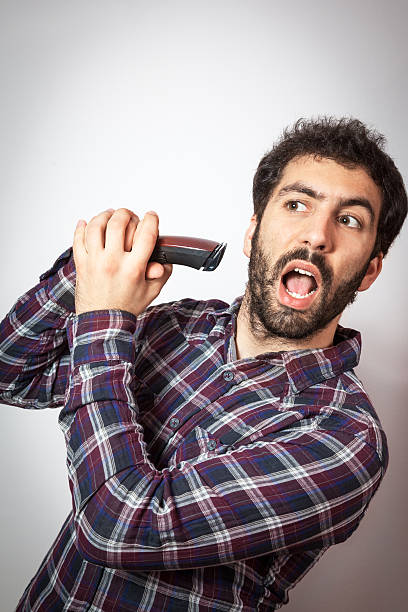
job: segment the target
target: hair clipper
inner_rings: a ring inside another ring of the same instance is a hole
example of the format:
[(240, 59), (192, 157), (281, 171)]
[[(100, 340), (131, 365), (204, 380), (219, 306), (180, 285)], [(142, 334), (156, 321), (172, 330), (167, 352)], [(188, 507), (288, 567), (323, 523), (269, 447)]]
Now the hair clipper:
[(227, 244), (199, 238), (182, 236), (170, 236), (159, 236), (149, 261), (154, 261), (163, 264), (169, 263), (187, 266), (196, 269), (202, 269), (205, 271), (212, 271), (216, 269), (220, 262), (224, 254)]

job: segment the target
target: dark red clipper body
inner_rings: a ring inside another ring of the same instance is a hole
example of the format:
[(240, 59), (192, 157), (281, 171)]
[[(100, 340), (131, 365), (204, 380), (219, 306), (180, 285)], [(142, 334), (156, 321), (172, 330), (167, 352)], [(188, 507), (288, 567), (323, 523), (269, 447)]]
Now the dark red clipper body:
[(224, 254), (227, 244), (201, 238), (182, 236), (159, 236), (154, 250), (149, 260), (161, 263), (169, 263), (183, 265), (198, 269), (202, 269), (206, 271), (212, 271), (218, 266)]

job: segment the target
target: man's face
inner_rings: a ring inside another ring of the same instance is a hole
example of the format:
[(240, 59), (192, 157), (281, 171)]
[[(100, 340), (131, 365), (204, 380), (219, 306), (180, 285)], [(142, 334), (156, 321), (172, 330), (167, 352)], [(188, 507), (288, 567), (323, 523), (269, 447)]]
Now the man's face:
[(381, 205), (381, 191), (363, 168), (349, 169), (329, 159), (317, 160), (308, 155), (289, 161), (266, 207), (260, 223), (253, 217), (246, 234), (244, 252), (250, 257), (248, 286), (250, 318), (253, 328), (264, 335), (296, 339), (309, 338), (332, 322), (355, 297), (357, 290), (366, 290), (380, 273), (382, 256), (369, 260), (374, 245)]

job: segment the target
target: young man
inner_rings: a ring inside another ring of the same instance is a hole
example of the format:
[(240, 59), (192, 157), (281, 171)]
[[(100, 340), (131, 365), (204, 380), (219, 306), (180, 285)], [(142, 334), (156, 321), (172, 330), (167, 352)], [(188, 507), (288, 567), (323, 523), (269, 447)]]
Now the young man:
[(377, 415), (353, 370), (360, 356), (360, 333), (337, 325), (342, 312), (359, 291), (367, 290), (381, 272), (382, 260), (407, 215), (407, 197), (400, 174), (382, 148), (383, 139), (356, 120), (324, 118), (316, 121), (299, 121), (261, 161), (254, 179), (254, 213), (245, 236), (244, 251), (250, 259), (246, 294), (230, 305), (216, 300), (203, 302), (190, 299), (150, 307), (171, 274), (171, 267), (148, 262), (158, 234), (158, 215), (148, 212), (141, 221), (128, 209), (110, 210), (77, 225), (73, 244), (40, 279), (40, 283), (20, 298), (0, 326), (1, 402), (28, 408), (63, 407), (59, 420), (66, 439), (73, 508), (45, 559), (20, 600), (17, 610), (131, 611), (276, 610), (288, 601), (288, 593), (331, 545), (345, 541), (358, 526), (387, 469), (388, 455), (386, 438)]

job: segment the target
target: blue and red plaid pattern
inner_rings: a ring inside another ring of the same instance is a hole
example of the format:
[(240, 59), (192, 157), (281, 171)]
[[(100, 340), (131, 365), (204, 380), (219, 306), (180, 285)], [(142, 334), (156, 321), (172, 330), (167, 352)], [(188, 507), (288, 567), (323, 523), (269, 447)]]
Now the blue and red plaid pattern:
[(63, 407), (58, 418), (67, 443), (67, 462), (73, 507), (52, 547), (18, 603), (17, 611), (111, 612), (116, 611), (233, 611), (276, 610), (288, 601), (288, 593), (331, 545), (344, 541), (356, 530), (388, 466), (387, 440), (377, 416), (354, 370), (360, 355), (360, 333), (339, 326), (332, 348), (268, 353), (252, 358), (236, 360), (234, 336), (240, 297), (231, 305), (215, 300), (205, 302), (189, 299), (151, 307), (137, 317), (122, 310), (102, 310), (74, 315), (75, 268), (71, 248), (64, 252), (31, 290), (21, 296), (0, 325), (0, 402), (27, 408)]

